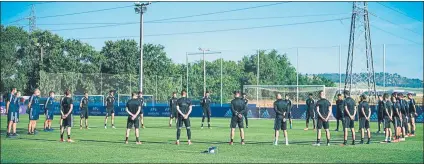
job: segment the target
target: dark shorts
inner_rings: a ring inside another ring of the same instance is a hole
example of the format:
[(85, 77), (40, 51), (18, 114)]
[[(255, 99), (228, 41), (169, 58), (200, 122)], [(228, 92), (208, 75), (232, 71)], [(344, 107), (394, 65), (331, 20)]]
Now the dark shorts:
[(287, 118), (291, 119), (292, 118), (291, 111), (289, 111), (287, 115)]
[(80, 118), (83, 118), (88, 119), (89, 115), (88, 114), (88, 108), (84, 108), (86, 109), (82, 109), (80, 112)]
[(391, 122), (389, 117), (387, 116), (385, 116), (383, 120), (384, 128), (391, 128), (391, 123), (390, 125)]
[(382, 122), (384, 119), (383, 113), (378, 113), (377, 116), (379, 122)]
[(321, 128), (328, 129), (329, 129), (329, 122), (327, 122), (329, 121), (325, 122), (321, 119), (319, 118), (317, 122), (317, 129), (323, 129)]
[(408, 127), (409, 117), (407, 120), (404, 114), (402, 117), (402, 119), (401, 126), (407, 128)]
[(114, 108), (107, 108), (106, 111), (106, 113), (107, 111), (106, 116), (110, 116), (115, 113), (114, 110)]
[(176, 109), (171, 109), (170, 114), (170, 118), (177, 118), (178, 114)]
[(183, 116), (179, 115), (178, 116), (177, 126), (177, 129), (181, 129), (183, 125), (184, 124), (187, 129), (190, 129), (190, 118), (184, 119)]
[(287, 120), (286, 120), (281, 117), (277, 117), (276, 119), (275, 117), (274, 126), (274, 130), (287, 130)]
[(39, 120), (39, 109), (33, 108), (31, 108), (29, 112), (29, 120)]
[(401, 127), (401, 125), (400, 118), (398, 117), (393, 117), (393, 121), (392, 122), (395, 128), (396, 127)]
[(47, 109), (45, 113), (46, 119), (47, 120), (53, 120), (53, 118), (54, 114), (52, 110)]
[(139, 115), (143, 115), (144, 114), (143, 109), (143, 107), (141, 107)]
[(8, 123), (7, 124), (11, 121), (14, 123), (18, 123), (19, 121), (19, 112), (15, 112), (15, 111), (13, 112), (9, 111), (7, 115), (7, 116)]
[(208, 109), (203, 109), (203, 115), (206, 116), (211, 116), (211, 112), (210, 108)]
[(344, 114), (340, 112), (336, 112), (336, 120), (340, 120), (344, 119), (343, 115)]
[(350, 128), (350, 129), (354, 128), (354, 120), (351, 120), (348, 116), (344, 118), (345, 127), (344, 125), (345, 128)]
[(364, 118), (360, 118), (359, 121), (359, 128), (361, 129), (366, 128), (364, 129), (369, 129), (370, 127), (370, 121), (366, 120), (366, 118), (362, 117)]
[(69, 115), (68, 117), (62, 120), (62, 126), (65, 127), (72, 127), (72, 115)]
[(314, 112), (312, 111), (306, 111), (306, 120), (313, 119), (317, 118), (316, 117)]
[(128, 116), (127, 123), (127, 129), (130, 129), (134, 127), (136, 129), (140, 128), (139, 127), (139, 122), (140, 124), (139, 117), (137, 117), (133, 120), (132, 121), (131, 116)]
[(237, 116), (232, 116), (230, 124), (230, 128), (236, 128), (238, 126), (240, 128), (244, 128), (243, 118), (244, 117), (240, 118)]

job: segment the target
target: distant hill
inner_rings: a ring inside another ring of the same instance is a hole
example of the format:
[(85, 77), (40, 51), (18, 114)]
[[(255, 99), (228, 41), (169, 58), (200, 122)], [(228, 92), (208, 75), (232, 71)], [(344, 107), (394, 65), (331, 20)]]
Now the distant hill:
[[(423, 81), (419, 79), (414, 79), (408, 78), (401, 76), (398, 74), (391, 74), (387, 73), (385, 74), (386, 78), (386, 87), (399, 87), (418, 88), (422, 88), (423, 86)], [(323, 74), (319, 74), (316, 76), (322, 77), (334, 82), (338, 83), (339, 81), (339, 74), (337, 73), (325, 73)], [(375, 74), (376, 81), (376, 85), (379, 86), (383, 86), (383, 73), (381, 72)], [(343, 82), (344, 84), (346, 75), (342, 73), (342, 84)], [(362, 73), (361, 72), (360, 77), (366, 77), (366, 73)]]

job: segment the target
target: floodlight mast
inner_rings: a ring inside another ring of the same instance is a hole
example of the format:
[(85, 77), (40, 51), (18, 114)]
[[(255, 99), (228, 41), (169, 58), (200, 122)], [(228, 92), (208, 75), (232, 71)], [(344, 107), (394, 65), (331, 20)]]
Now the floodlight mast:
[(143, 3), (139, 2), (135, 2), (135, 7), (134, 9), (136, 14), (140, 14), (140, 72), (139, 87), (139, 91), (143, 91), (143, 15), (147, 10), (147, 5), (150, 5), (151, 3), (152, 2)]

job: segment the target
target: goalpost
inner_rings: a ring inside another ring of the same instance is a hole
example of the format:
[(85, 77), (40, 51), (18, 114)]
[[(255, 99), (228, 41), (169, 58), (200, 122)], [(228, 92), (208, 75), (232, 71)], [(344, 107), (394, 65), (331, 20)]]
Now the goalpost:
[(261, 112), (260, 114), (261, 109), (272, 108), (275, 100), (275, 96), (278, 92), (282, 95), (283, 99), (287, 95), (291, 101), (293, 106), (296, 106), (296, 108), (299, 108), (299, 104), (301, 105), (306, 104), (306, 100), (308, 99), (308, 95), (311, 93), (314, 100), (319, 100), (319, 91), (324, 91), (326, 97), (332, 104), (337, 92), (339, 88), (331, 87), (325, 87), (325, 85), (243, 85), (243, 92), (246, 93), (249, 100), (249, 104), (254, 104), (258, 107), (259, 117), (261, 117)]

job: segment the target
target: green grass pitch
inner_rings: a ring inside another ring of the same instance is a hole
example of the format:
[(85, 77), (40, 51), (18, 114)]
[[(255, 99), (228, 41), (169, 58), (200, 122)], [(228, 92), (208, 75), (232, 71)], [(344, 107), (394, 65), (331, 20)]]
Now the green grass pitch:
[[(38, 135), (32, 136), (26, 135), (27, 123), (27, 115), (22, 115), (18, 128), (19, 137), (11, 139), (5, 137), (5, 128), (6, 116), (1, 116), (1, 163), (92, 163), (96, 162), (109, 163), (163, 163), (167, 162), (178, 163), (198, 163), (202, 162), (239, 163), (320, 163), (328, 162), (369, 163), (423, 163), (423, 124), (417, 124), (417, 136), (406, 138), (405, 142), (386, 144), (379, 144), (383, 139), (383, 134), (373, 134), (372, 145), (339, 146), (342, 142), (342, 132), (334, 132), (336, 122), (331, 122), (330, 126), (332, 138), (330, 146), (312, 147), (317, 134), (312, 130), (304, 131), (305, 120), (294, 120), (293, 130), (288, 129), (289, 139), (289, 146), (283, 144), (284, 139), (280, 135), (280, 145), (272, 146), (273, 136), (273, 120), (259, 119), (249, 119), (250, 127), (245, 130), (246, 135), (245, 140), (247, 145), (241, 145), (238, 131), (236, 130), (235, 145), (228, 145), (229, 137), (229, 118), (212, 118), (212, 129), (200, 129), (201, 118), (191, 118), (193, 145), (187, 145), (185, 128), (182, 130), (181, 145), (175, 145), (176, 134), (175, 123), (172, 128), (168, 128), (168, 118), (155, 118), (149, 117), (145, 118), (146, 129), (141, 129), (141, 134), (142, 145), (135, 145), (134, 129), (131, 133), (128, 146), (124, 144), (125, 137), (126, 117), (116, 117), (115, 125), (117, 129), (108, 128), (104, 129), (103, 123), (104, 117), (90, 117), (91, 130), (79, 130), (79, 118), (75, 117), (75, 126), (72, 130), (72, 138), (77, 142), (73, 143), (59, 143), (58, 115), (53, 122), (54, 132), (42, 132), (43, 120), (38, 121), (37, 128), (40, 131)], [(218, 154), (207, 154), (201, 153), (211, 146), (218, 146)], [(378, 124), (372, 123), (371, 128), (375, 132)], [(325, 143), (325, 133), (323, 133), (323, 143)], [(357, 132), (357, 144), (360, 138)]]

